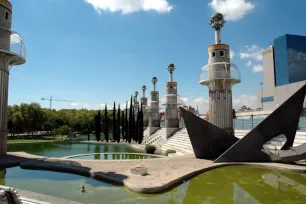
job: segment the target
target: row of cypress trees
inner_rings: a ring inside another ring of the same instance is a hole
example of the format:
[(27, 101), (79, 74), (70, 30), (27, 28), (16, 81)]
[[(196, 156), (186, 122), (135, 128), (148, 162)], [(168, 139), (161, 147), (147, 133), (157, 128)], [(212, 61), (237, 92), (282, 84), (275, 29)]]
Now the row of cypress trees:
[[(120, 104), (116, 112), (116, 105), (114, 101), (112, 128), (112, 140), (119, 143), (121, 138), (125, 141), (129, 143), (133, 141), (137, 142), (141, 145), (143, 138), (144, 125), (143, 118), (143, 114), (142, 103), (141, 106), (141, 110), (138, 106), (138, 110), (137, 119), (135, 116), (135, 109), (132, 104), (132, 95), (130, 104), (129, 115), (128, 112), (128, 105), (127, 103), (125, 111), (121, 111)], [(104, 116), (104, 135), (107, 142), (110, 140), (109, 135), (109, 120), (108, 116), (107, 105), (105, 105)], [(101, 115), (99, 111), (95, 118), (95, 132), (97, 141), (100, 141), (101, 127)]]

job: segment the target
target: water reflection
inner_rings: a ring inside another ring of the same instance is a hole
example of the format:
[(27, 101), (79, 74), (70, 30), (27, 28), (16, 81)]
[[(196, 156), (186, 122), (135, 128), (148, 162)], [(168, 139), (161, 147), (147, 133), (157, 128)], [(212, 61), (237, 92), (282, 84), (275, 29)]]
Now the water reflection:
[[(184, 183), (167, 193), (155, 195), (147, 195), (130, 192), (123, 188), (110, 185), (88, 178), (74, 175), (43, 171), (30, 171), (17, 168), (7, 169), (8, 174), (4, 174), (4, 170), (0, 170), (0, 185), (4, 185), (6, 180), (8, 186), (10, 186), (40, 193), (47, 194), (85, 203), (103, 203), (154, 204), (158, 203), (179, 204), (205, 204), (224, 203), (237, 204), (284, 203), (306, 203), (306, 179), (304, 174), (282, 172), (266, 169), (246, 167), (238, 166), (240, 167), (226, 167), (206, 172)], [(82, 184), (85, 184), (88, 190), (87, 194), (81, 195), (79, 189)], [(125, 158), (126, 155), (121, 155), (120, 158)], [(43, 184), (44, 188), (40, 188)]]
[(265, 183), (276, 189), (287, 192), (291, 189), (293, 189), (306, 196), (306, 186), (302, 184), (301, 184), (296, 181), (284, 176), (279, 173), (266, 173), (268, 174), (263, 174), (262, 177)]

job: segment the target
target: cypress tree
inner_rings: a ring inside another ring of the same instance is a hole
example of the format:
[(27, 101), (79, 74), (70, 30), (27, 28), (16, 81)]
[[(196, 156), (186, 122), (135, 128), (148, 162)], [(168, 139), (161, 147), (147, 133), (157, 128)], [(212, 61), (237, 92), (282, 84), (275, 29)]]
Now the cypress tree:
[(105, 139), (108, 143), (109, 140), (108, 127), (108, 116), (107, 109), (107, 105), (105, 105), (105, 109), (104, 118), (105, 122), (104, 123), (104, 131)]
[(126, 102), (126, 106), (125, 117), (125, 139), (127, 142), (128, 132), (128, 102)]
[(119, 103), (117, 114), (117, 128), (116, 132), (117, 130), (116, 135), (116, 140), (119, 144), (120, 142), (120, 138), (121, 140), (120, 133), (120, 124), (121, 126), (120, 119), (121, 118), (120, 115), (121, 112), (120, 108), (120, 104)]
[(143, 112), (143, 108), (141, 104), (140, 116), (139, 119), (140, 124), (139, 125), (139, 139), (138, 143), (141, 144), (143, 140), (144, 134), (144, 123), (143, 119), (144, 121), (143, 115), (144, 117)]
[(135, 141), (138, 142), (139, 140), (139, 119), (140, 113), (139, 115), (140, 110), (139, 112), (139, 107), (138, 105), (138, 110), (136, 118), (135, 127)]
[(100, 141), (101, 127), (101, 122), (100, 111), (99, 111), (95, 118), (95, 133), (97, 141)]
[(132, 103), (132, 95), (131, 97), (130, 106), (129, 115), (129, 119), (128, 134), (128, 142), (131, 143), (133, 132), (133, 119), (132, 114), (133, 116), (132, 110), (132, 106), (133, 108)]
[(113, 136), (113, 140), (116, 141), (116, 137), (117, 139), (116, 134), (116, 110), (115, 103), (114, 101), (113, 115), (112, 126), (113, 124), (112, 130)]
[(123, 110), (121, 114), (121, 122), (122, 128), (121, 126), (121, 131), (123, 142), (125, 139), (125, 111)]
[(132, 136), (131, 136), (134, 141), (135, 141), (135, 110), (133, 105), (132, 107), (132, 122), (131, 120), (132, 124)]

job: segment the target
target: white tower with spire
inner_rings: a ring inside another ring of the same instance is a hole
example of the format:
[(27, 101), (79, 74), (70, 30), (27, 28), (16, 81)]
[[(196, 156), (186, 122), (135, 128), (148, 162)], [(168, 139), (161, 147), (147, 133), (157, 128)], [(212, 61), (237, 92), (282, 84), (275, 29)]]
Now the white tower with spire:
[(7, 155), (7, 133), (8, 111), (8, 93), (9, 77), (10, 69), (15, 65), (20, 65), (26, 63), (26, 51), (22, 38), (18, 33), (11, 30), (12, 18), (12, 4), (7, 0), (1, 0), (0, 3), (0, 157)]
[(208, 64), (202, 68), (202, 72), (200, 82), (200, 84), (208, 87), (209, 91), (209, 121), (213, 124), (223, 129), (231, 134), (234, 134), (233, 126), (232, 105), (232, 86), (241, 82), (240, 77), (239, 69), (235, 64), (231, 64), (230, 59), (230, 49), (228, 45), (221, 43), (221, 29), (224, 25), (225, 21), (222, 14), (218, 13), (213, 14), (209, 23), (211, 27), (215, 29), (215, 44), (208, 47)]

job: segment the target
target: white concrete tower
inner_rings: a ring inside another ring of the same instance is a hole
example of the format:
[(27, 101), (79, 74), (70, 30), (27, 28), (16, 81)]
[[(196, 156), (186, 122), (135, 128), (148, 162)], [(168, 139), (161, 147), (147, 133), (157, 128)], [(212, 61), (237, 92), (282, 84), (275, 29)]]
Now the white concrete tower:
[(221, 44), (221, 29), (224, 25), (225, 21), (222, 14), (218, 13), (213, 14), (209, 23), (215, 30), (215, 44), (208, 47), (208, 64), (202, 68), (202, 72), (200, 82), (201, 86), (202, 85), (208, 86), (209, 90), (209, 121), (213, 124), (223, 129), (231, 134), (234, 134), (233, 126), (232, 105), (232, 86), (240, 82), (240, 74), (237, 66), (230, 63), (230, 50), (229, 46), (225, 44)]
[(177, 92), (178, 94), (177, 87), (177, 82), (173, 82), (173, 74), (175, 70), (175, 65), (172, 63), (168, 65), (168, 70), (170, 74), (170, 81), (166, 83), (166, 90), (165, 101), (164, 105), (166, 106), (165, 111), (165, 128), (167, 128), (167, 137), (171, 136), (174, 132), (176, 132), (179, 127), (178, 110), (178, 97)]
[(147, 89), (145, 85), (143, 87), (142, 85), (143, 97), (141, 99), (142, 108), (143, 112), (143, 115), (144, 127), (148, 127), (149, 118), (148, 117), (148, 102), (147, 104), (148, 100), (147, 97), (145, 95), (146, 89)]
[(23, 44), (23, 40), (19, 34), (11, 30), (12, 18), (12, 6), (10, 2), (6, 0), (1, 0), (0, 3), (0, 157), (6, 155), (7, 151), (7, 132), (8, 110), (8, 96), (9, 74), (10, 70), (12, 66), (16, 65), (20, 65), (25, 63), (26, 52), (25, 48)]
[(154, 90), (151, 93), (150, 109), (149, 118), (149, 133), (150, 135), (155, 133), (158, 128), (159, 130), (160, 126), (160, 121), (159, 104), (159, 93), (156, 89), (157, 78), (155, 77), (153, 77), (152, 81)]

